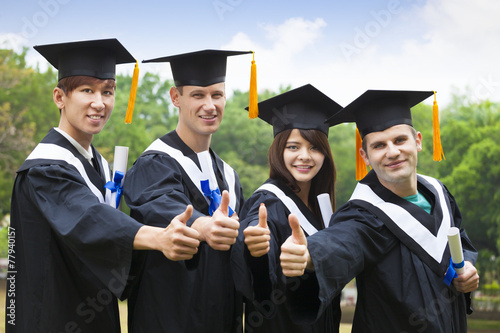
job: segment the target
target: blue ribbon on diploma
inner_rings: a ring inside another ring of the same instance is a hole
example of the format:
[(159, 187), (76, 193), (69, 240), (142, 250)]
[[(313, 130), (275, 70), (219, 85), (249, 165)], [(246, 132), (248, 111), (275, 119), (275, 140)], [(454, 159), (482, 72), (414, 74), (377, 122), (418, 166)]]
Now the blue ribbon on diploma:
[(464, 261), (460, 262), (462, 263), (456, 263), (458, 264), (453, 263), (453, 267), (456, 268), (463, 268), (464, 266)]
[(109, 189), (112, 193), (117, 192), (116, 199), (116, 208), (118, 208), (120, 203), (123, 187), (121, 183), (123, 178), (124, 178), (124, 173), (120, 171), (116, 171), (114, 177), (113, 181), (110, 181), (106, 183), (104, 187), (107, 189)]
[[(209, 213), (211, 217), (213, 214), (217, 209), (220, 205), (221, 201), (221, 194), (219, 189), (218, 188), (214, 190), (210, 190), (209, 181), (210, 180), (201, 180), (201, 188), (203, 193), (209, 200)], [(229, 216), (232, 216), (234, 212), (229, 206)]]
[(462, 260), (462, 263), (456, 264), (453, 263), (451, 257), (449, 266), (445, 275), (444, 281), (449, 287), (452, 281), (452, 280), (458, 276), (455, 270), (455, 268), (459, 268), (464, 266), (464, 262)]

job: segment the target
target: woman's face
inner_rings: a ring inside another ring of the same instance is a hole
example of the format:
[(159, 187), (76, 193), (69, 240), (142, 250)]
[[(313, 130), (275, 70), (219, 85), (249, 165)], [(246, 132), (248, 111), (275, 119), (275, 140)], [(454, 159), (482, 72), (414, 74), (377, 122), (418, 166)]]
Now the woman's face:
[(288, 138), (283, 154), (284, 163), (287, 169), (296, 181), (298, 186), (302, 188), (304, 184), (310, 184), (311, 180), (317, 175), (323, 164), (325, 156), (314, 146), (300, 135), (300, 131), (297, 129), (293, 129)]

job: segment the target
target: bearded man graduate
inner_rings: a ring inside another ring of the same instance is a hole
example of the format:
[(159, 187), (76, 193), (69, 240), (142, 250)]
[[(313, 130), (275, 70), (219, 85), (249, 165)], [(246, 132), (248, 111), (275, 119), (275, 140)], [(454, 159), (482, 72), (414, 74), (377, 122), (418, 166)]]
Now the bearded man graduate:
[[(360, 153), (366, 164), (373, 168), (358, 184), (350, 200), (333, 215), (329, 227), (305, 239), (292, 219), (293, 234), (282, 246), (281, 265), (286, 276), (301, 276), (305, 268), (315, 270), (320, 294), (310, 295), (303, 294), (300, 287), (290, 293), (290, 308), (298, 321), (313, 321), (350, 280), (356, 278), (358, 295), (352, 332), (467, 332), (466, 314), (471, 312), (470, 303), (470, 292), (477, 289), (479, 278), (474, 264), (478, 255), (462, 228), (461, 237), (465, 262), (465, 272), (454, 279), (452, 283), (445, 277), (445, 273), (453, 273), (447, 241), (447, 234), (450, 227), (461, 227), (462, 221), (461, 214), (453, 197), (442, 183), (436, 179), (417, 174), (417, 154), (422, 150), (422, 135), (412, 127), (410, 108), (430, 96), (434, 92), (408, 91), (385, 91), (369, 90), (327, 121), (330, 125), (345, 122), (355, 121), (363, 139), (363, 143)], [(312, 297), (319, 300), (320, 306), (313, 308), (302, 308), (303, 297)]]
[[(14, 240), (9, 277), (14, 289), (7, 294), (6, 332), (114, 332), (121, 333), (117, 297), (124, 297), (132, 260), (133, 249), (156, 249), (170, 256), (173, 247), (167, 242), (170, 229), (145, 226), (110, 205), (111, 192), (104, 186), (110, 179), (110, 169), (106, 161), (91, 144), (94, 135), (102, 130), (113, 110), (115, 97), (115, 64), (136, 62), (129, 52), (115, 39), (98, 40), (34, 46), (59, 72), (59, 82), (53, 93), (53, 99), (60, 112), (59, 126), (51, 130), (32, 152), (18, 171), (12, 195), (11, 220), (10, 230)], [(170, 223), (184, 229), (187, 235), (186, 247), (190, 249), (189, 259), (198, 249), (197, 232), (185, 226), (185, 222), (190, 216), (193, 207)]]
[[(174, 262), (152, 252), (147, 253), (139, 284), (134, 286), (129, 303), (129, 332), (233, 332), (241, 321), (242, 301), (236, 294), (230, 267), (230, 249), (238, 234), (239, 223), (236, 216), (244, 200), (237, 173), (210, 149), (211, 136), (218, 129), (223, 117), (226, 98), (225, 81), (227, 57), (251, 52), (205, 50), (150, 60), (144, 62), (170, 62), (175, 85), (170, 91), (172, 102), (179, 110), (179, 120), (176, 129), (153, 142), (150, 146), (137, 160), (127, 174), (125, 182), (125, 198), (133, 217), (144, 224), (166, 227), (173, 216), (181, 212), (186, 205), (192, 204), (194, 208), (193, 214), (187, 225), (199, 232), (200, 247), (198, 252), (191, 260)], [(222, 192), (222, 201), (220, 207), (218, 201)]]

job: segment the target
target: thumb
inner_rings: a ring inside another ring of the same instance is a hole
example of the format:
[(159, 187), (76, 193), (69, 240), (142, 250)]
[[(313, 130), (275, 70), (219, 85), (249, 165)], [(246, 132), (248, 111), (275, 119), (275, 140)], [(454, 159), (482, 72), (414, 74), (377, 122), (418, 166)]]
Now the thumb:
[(189, 219), (191, 218), (193, 211), (193, 206), (191, 205), (187, 205), (186, 208), (186, 210), (182, 213), (176, 216), (175, 218), (184, 224), (186, 224)]
[(307, 242), (306, 237), (301, 227), (297, 217), (293, 214), (289, 214), (289, 223), (292, 230), (292, 236), (294, 243), (302, 245), (307, 245)]
[(260, 207), (259, 208), (259, 222), (258, 226), (262, 228), (267, 228), (267, 209), (264, 203), (261, 203)]
[(229, 200), (230, 202), (229, 194), (227, 190), (222, 191), (221, 202), (218, 208), (224, 215), (224, 216), (228, 216), (229, 212)]

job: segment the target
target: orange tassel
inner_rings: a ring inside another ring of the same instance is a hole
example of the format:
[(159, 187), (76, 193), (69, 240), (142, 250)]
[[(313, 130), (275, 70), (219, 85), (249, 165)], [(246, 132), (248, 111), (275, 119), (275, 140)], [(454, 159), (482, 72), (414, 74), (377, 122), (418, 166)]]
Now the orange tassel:
[(126, 113), (125, 122), (126, 124), (130, 124), (132, 121), (132, 119), (134, 108), (138, 84), (139, 72), (138, 62), (136, 61), (135, 67), (134, 69), (132, 81), (131, 88), (128, 105)]
[(367, 174), (368, 173), (366, 164), (361, 156), (359, 152), (362, 146), (362, 141), (358, 128), (356, 128), (356, 180), (358, 181), (364, 178)]
[(445, 158), (441, 142), (440, 133), (439, 116), (439, 112), (436, 97), (436, 93), (434, 90), (433, 116), (433, 160), (436, 161), (440, 161)]
[(253, 59), (251, 63), (251, 73), (249, 93), (249, 118), (252, 119), (257, 118), (259, 113), (258, 108), (257, 79), (257, 71), (255, 61), (255, 53), (256, 52), (252, 51), (253, 55)]

